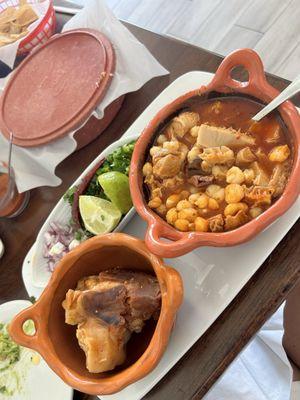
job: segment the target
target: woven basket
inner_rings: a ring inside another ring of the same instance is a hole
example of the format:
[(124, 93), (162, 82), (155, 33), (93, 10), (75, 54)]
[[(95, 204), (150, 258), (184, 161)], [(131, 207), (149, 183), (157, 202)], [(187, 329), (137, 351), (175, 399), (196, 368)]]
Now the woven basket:
[[(53, 34), (55, 30), (55, 24), (56, 20), (55, 17), (55, 13), (52, 0), (50, 0), (48, 8), (46, 13), (39, 23), (36, 28), (32, 31), (20, 42), (18, 50), (18, 55), (23, 55), (30, 52), (33, 48), (37, 46), (46, 42)], [(0, 0), (0, 13), (10, 6), (19, 6), (19, 0)], [(38, 3), (38, 0), (27, 0), (27, 3), (32, 4)]]

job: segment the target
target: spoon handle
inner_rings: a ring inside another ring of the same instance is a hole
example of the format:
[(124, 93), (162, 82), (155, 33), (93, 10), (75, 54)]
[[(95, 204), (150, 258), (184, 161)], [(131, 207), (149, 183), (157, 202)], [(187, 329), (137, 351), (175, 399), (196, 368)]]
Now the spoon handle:
[(253, 117), (252, 116), (252, 120), (257, 121), (261, 120), (261, 119), (276, 108), (282, 103), (300, 91), (300, 76), (299, 76), (284, 90), (274, 99), (265, 107)]
[(13, 138), (13, 134), (14, 133), (10, 132), (9, 150), (8, 157), (8, 175), (9, 179), (11, 175), (11, 160), (12, 152)]

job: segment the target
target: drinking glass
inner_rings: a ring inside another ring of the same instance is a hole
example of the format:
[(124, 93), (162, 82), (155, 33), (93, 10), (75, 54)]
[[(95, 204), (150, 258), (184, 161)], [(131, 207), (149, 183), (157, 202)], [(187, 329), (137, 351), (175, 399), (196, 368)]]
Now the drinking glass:
[(15, 181), (15, 176), (13, 168), (11, 166), (11, 173), (9, 177), (8, 167), (6, 163), (0, 160), (0, 218), (3, 217), (11, 218), (15, 217), (21, 213), (26, 207), (28, 203), (30, 195), (29, 191), (21, 193), (18, 192)]

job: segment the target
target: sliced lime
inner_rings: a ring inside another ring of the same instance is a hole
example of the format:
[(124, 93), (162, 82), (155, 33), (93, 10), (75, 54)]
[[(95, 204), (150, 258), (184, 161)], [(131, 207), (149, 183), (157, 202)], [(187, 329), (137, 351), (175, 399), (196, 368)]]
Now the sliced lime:
[(79, 196), (79, 211), (85, 227), (87, 230), (95, 235), (107, 233), (112, 231), (116, 227), (120, 220), (122, 215), (119, 209), (111, 202), (98, 197), (82, 195), (83, 196)]
[(132, 206), (132, 202), (130, 194), (129, 184), (129, 180), (127, 176), (121, 172), (115, 171), (112, 171), (99, 175), (98, 180), (99, 183), (103, 189), (105, 194), (118, 209), (120, 210), (122, 214), (126, 214)]

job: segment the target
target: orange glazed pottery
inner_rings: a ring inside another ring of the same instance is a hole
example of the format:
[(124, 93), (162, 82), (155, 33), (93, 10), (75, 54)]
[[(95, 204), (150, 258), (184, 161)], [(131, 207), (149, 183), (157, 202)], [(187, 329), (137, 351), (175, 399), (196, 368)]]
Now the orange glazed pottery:
[[(151, 251), (161, 257), (176, 257), (187, 253), (192, 250), (201, 246), (233, 246), (249, 240), (259, 233), (289, 209), (298, 197), (300, 190), (300, 160), (299, 155), (300, 133), (300, 118), (297, 110), (293, 104), (289, 101), (284, 102), (279, 108), (281, 116), (289, 131), (293, 149), (293, 166), (289, 180), (282, 195), (273, 205), (259, 216), (246, 224), (234, 230), (222, 233), (200, 232), (180, 232), (166, 222), (161, 217), (148, 207), (144, 194), (142, 168), (147, 158), (149, 150), (162, 124), (169, 118), (173, 117), (175, 113), (188, 106), (189, 102), (198, 98), (223, 94), (233, 94), (250, 96), (261, 103), (266, 104), (279, 94), (279, 91), (269, 84), (266, 79), (262, 62), (257, 53), (249, 49), (240, 49), (227, 56), (220, 65), (213, 79), (207, 86), (203, 86), (187, 93), (178, 98), (160, 110), (145, 128), (135, 146), (131, 162), (130, 177), (131, 192), (134, 205), (138, 213), (148, 224), (145, 240), (146, 244)], [(241, 82), (233, 79), (231, 75), (232, 70), (238, 66), (244, 67), (248, 73), (250, 79), (246, 82)]]
[[(183, 286), (181, 278), (177, 271), (172, 268), (165, 266), (162, 260), (149, 252), (143, 241), (120, 233), (114, 233), (90, 238), (70, 252), (60, 261), (55, 270), (48, 285), (37, 302), (17, 315), (11, 323), (9, 329), (11, 337), (20, 345), (31, 348), (39, 352), (48, 364), (67, 384), (80, 391), (95, 395), (111, 394), (142, 378), (154, 369), (165, 351), (175, 319), (176, 313), (182, 302), (183, 296)], [(160, 316), (157, 322), (149, 320), (140, 334), (136, 334), (133, 341), (129, 341), (127, 345), (127, 358), (124, 365), (118, 367), (113, 371), (96, 374), (89, 373), (85, 365), (85, 356), (77, 341), (75, 332), (76, 327), (65, 324), (65, 314), (62, 303), (68, 290), (76, 287), (78, 281), (83, 277), (97, 274), (101, 271), (116, 267), (146, 271), (155, 274), (160, 284), (162, 299)], [(30, 318), (35, 322), (36, 332), (34, 336), (27, 336), (22, 329), (23, 323)]]

